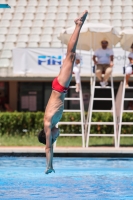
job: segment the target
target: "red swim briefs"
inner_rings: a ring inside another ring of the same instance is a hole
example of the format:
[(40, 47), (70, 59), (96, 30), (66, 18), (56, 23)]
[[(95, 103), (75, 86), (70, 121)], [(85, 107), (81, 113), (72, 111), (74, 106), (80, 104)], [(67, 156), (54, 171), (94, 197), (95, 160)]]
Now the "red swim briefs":
[(69, 88), (70, 87), (67, 88), (61, 85), (60, 84), (58, 81), (57, 77), (53, 80), (52, 85), (52, 89), (62, 93), (67, 93), (67, 92)]

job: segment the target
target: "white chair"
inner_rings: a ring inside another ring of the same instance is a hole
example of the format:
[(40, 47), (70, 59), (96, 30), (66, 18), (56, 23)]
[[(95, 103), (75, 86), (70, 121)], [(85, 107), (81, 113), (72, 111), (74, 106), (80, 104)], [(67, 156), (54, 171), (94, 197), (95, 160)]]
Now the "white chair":
[(29, 0), (28, 2), (28, 6), (37, 6), (38, 5), (38, 1), (36, 0)]
[(37, 34), (33, 34), (35, 35), (30, 35), (29, 40), (27, 41), (32, 42), (39, 42), (40, 40), (40, 36)]
[(37, 13), (35, 17), (35, 20), (44, 20), (45, 18), (45, 14), (43, 13)]
[(69, 5), (69, 1), (67, 0), (60, 0), (59, 2), (59, 6), (68, 6)]
[(118, 1), (114, 0), (113, 1), (113, 6), (122, 6), (123, 5), (123, 1), (121, 0), (116, 0)]
[(25, 11), (25, 7), (23, 6), (17, 6), (15, 12), (16, 13), (24, 13)]
[(92, 20), (88, 20), (89, 23), (99, 23), (99, 20), (94, 19)]
[(16, 6), (17, 4), (16, 0), (7, 0), (7, 4), (9, 4), (12, 8), (12, 6)]
[(52, 42), (59, 42), (59, 40), (58, 37), (57, 39), (58, 35), (53, 35), (52, 40)]
[(38, 2), (38, 6), (45, 6), (45, 8), (48, 4), (48, 0), (41, 0)]
[(58, 48), (62, 47), (62, 46), (61, 42), (52, 42), (51, 45), (51, 47), (58, 47)]
[(17, 36), (13, 34), (9, 35), (8, 35), (6, 39), (6, 42), (13, 42), (13, 43), (17, 41)]
[(69, 5), (72, 6), (79, 6), (80, 4), (80, 0), (71, 0)]
[(40, 35), (42, 33), (42, 29), (40, 27), (36, 27), (34, 28), (33, 26), (30, 34), (32, 35), (36, 34)]
[(50, 43), (48, 42), (43, 42), (39, 44), (39, 47), (43, 48), (43, 47), (47, 48), (45, 47), (50, 47)]
[(122, 21), (120, 20), (112, 20), (111, 23), (112, 25), (118, 27), (122, 26)]
[(100, 19), (100, 14), (98, 13), (91, 13), (90, 18), (90, 20), (96, 19)]
[(131, 19), (127, 19), (129, 20), (124, 20), (123, 23), (123, 27), (131, 27), (132, 29), (133, 23)]
[(47, 9), (47, 13), (56, 13), (57, 11), (57, 6), (49, 6)]
[(122, 27), (116, 27), (115, 25), (115, 29), (118, 33), (119, 32), (122, 30)]
[(44, 22), (41, 20), (35, 20), (33, 23), (32, 27), (43, 27), (44, 26)]
[(0, 34), (0, 42), (5, 42), (5, 35)]
[(121, 12), (122, 14), (122, 6), (113, 6), (112, 9), (112, 13), (120, 13)]
[(121, 21), (122, 17), (122, 13), (118, 13), (120, 12), (116, 13), (118, 12), (112, 14), (112, 18), (113, 20), (118, 19), (120, 19)]
[(58, 12), (56, 13), (67, 13), (68, 11), (68, 7), (66, 6), (61, 6), (58, 8)]
[(25, 13), (36, 13), (36, 7), (34, 6), (27, 6)]
[(133, 12), (133, 7), (131, 6), (124, 6), (123, 9), (124, 14), (125, 12), (129, 12), (129, 13)]
[(68, 17), (67, 18), (68, 20), (72, 19), (73, 20), (78, 17), (78, 14), (76, 13), (68, 13)]
[(0, 67), (9, 67), (10, 61), (9, 63), (9, 59), (0, 59)]
[(47, 11), (47, 10), (46, 6), (39, 6), (38, 8), (37, 6), (36, 13), (46, 13)]
[(21, 27), (19, 34), (28, 34), (26, 35), (30, 34), (30, 28), (28, 27)]
[(3, 13), (5, 9), (2, 9), (1, 7), (0, 11), (1, 15)]
[(49, 0), (49, 6), (58, 6), (59, 2), (58, 0), (54, 0), (53, 2), (53, 0)]
[(32, 21), (30, 20), (23, 20), (21, 27), (31, 27), (32, 25)]
[(56, 19), (62, 19), (66, 20), (67, 16), (67, 14), (65, 13), (57, 13)]
[(111, 13), (111, 7), (109, 6), (102, 6), (101, 9), (101, 13)]
[(133, 19), (133, 14), (131, 13), (123, 13), (123, 20), (129, 19)]
[(101, 4), (101, 5), (106, 6), (112, 6), (112, 0), (103, 0)]
[(46, 28), (47, 27), (54, 27), (55, 23), (54, 24), (54, 20), (46, 20), (44, 24)]
[(90, 0), (83, 0), (81, 1), (80, 2), (80, 6), (90, 6)]
[(23, 48), (27, 47), (27, 43), (25, 42), (17, 42), (16, 47)]
[(14, 13), (13, 20), (22, 20), (23, 18), (23, 13)]
[(27, 46), (33, 48), (38, 48), (39, 45), (38, 42), (29, 42)]
[(55, 27), (53, 33), (54, 34), (59, 34), (62, 30), (62, 28), (60, 27)]
[(99, 13), (100, 11), (100, 7), (98, 6), (92, 6), (91, 8), (90, 6), (90, 11), (88, 12), (93, 13)]
[(54, 19), (53, 20), (56, 18), (56, 14), (54, 13), (47, 13), (45, 17), (46, 20)]
[(24, 20), (33, 20), (34, 18), (34, 13), (26, 13), (24, 16)]
[(101, 13), (101, 18), (102, 20), (107, 19), (109, 19), (110, 21), (111, 17), (111, 13)]
[(90, 12), (90, 7), (86, 5), (87, 6), (80, 6), (78, 11), (80, 15), (84, 10), (88, 10), (86, 11)]
[(19, 28), (17, 27), (11, 27), (8, 32), (8, 34), (12, 34), (17, 35), (19, 32)]
[(27, 6), (27, 2), (28, 4), (27, 0), (18, 0), (17, 6)]
[(55, 27), (65, 27), (66, 22), (64, 21), (66, 20), (57, 20), (55, 23)]
[(12, 13), (4, 13), (2, 17), (2, 20), (11, 20), (12, 18)]
[(43, 32), (42, 30), (42, 34), (52, 34), (53, 32), (53, 28), (51, 27), (44, 27)]
[(70, 13), (74, 12), (72, 13), (78, 13), (79, 11), (79, 7), (77, 6), (70, 6), (68, 10), (69, 14)]
[(2, 50), (3, 49), (3, 45), (0, 41), (0, 50)]
[(14, 49), (15, 45), (14, 42), (5, 42), (3, 49), (11, 50)]
[(107, 19), (103, 19), (105, 20), (100, 20), (100, 22), (105, 24), (110, 25), (111, 23), (111, 21)]
[(40, 42), (45, 42), (43, 41), (50, 42), (52, 38), (51, 35), (42, 35)]
[(8, 20), (1, 20), (0, 25), (0, 27), (9, 27), (10, 25), (10, 21)]
[(21, 21), (19, 20), (12, 20), (10, 27), (20, 27), (21, 25)]
[(11, 50), (3, 50), (1, 54), (1, 58), (11, 58), (12, 57), (12, 53)]
[(28, 42), (29, 40), (29, 39), (28, 35), (21, 34), (23, 35), (19, 35), (18, 38), (17, 42)]
[(133, 1), (131, 0), (124, 0), (123, 3), (124, 6), (131, 5), (129, 6), (133, 6)]
[(10, 13), (14, 14), (15, 10), (15, 7), (12, 6), (11, 8), (7, 9), (4, 10), (4, 13)]
[(91, 0), (91, 4), (90, 2), (91, 6), (100, 6), (101, 5), (101, 1), (99, 0)]
[(67, 20), (66, 25), (64, 26), (69, 27), (74, 26), (74, 21), (72, 20)]
[(5, 34), (6, 36), (7, 32), (7, 28), (5, 27), (1, 27), (0, 30), (0, 34), (4, 35)]

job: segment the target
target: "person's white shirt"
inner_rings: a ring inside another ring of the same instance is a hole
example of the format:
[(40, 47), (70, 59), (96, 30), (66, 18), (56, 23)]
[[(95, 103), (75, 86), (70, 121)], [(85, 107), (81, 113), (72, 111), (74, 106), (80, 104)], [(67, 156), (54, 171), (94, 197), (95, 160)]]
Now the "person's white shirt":
[(96, 56), (98, 60), (97, 59), (98, 64), (110, 64), (110, 56), (114, 55), (113, 52), (113, 50), (109, 48), (104, 49), (100, 48), (101, 49), (97, 49), (94, 54), (94, 56)]

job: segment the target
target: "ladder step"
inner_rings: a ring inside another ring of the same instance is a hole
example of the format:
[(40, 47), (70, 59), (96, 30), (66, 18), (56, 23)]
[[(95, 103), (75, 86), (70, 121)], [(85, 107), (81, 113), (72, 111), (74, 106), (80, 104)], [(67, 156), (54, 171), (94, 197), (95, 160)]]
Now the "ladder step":
[(133, 98), (124, 98), (125, 101), (132, 101), (133, 99)]
[(77, 133), (74, 134), (70, 133), (71, 134), (64, 133), (59, 135), (60, 136), (80, 136), (81, 138), (82, 134), (81, 133), (79, 134), (80, 133), (75, 134)]
[(68, 88), (76, 88), (76, 86), (71, 86)]
[(96, 90), (97, 88), (100, 89), (110, 89), (112, 87), (108, 86), (104, 87), (99, 86), (95, 86)]
[(133, 125), (133, 122), (121, 122), (122, 125)]
[(129, 88), (124, 88), (127, 89), (133, 89), (133, 87), (127, 87)]
[(123, 110), (123, 113), (133, 113), (133, 110)]
[(92, 112), (113, 112), (113, 110), (92, 110)]
[(81, 122), (59, 122), (58, 125), (81, 125), (83, 123)]
[(133, 134), (120, 134), (120, 136), (125, 137), (133, 137)]
[(72, 97), (68, 98), (65, 98), (65, 100), (80, 100), (80, 98), (79, 97), (75, 98), (70, 98)]
[(89, 136), (101, 136), (105, 137), (114, 136), (114, 134), (89, 134)]
[(114, 99), (111, 98), (93, 98), (93, 100), (97, 100), (102, 101), (102, 100), (105, 101), (110, 101)]
[[(95, 125), (114, 125), (114, 122), (90, 122), (90, 124)], [(87, 124), (89, 124), (88, 122)]]
[(81, 110), (63, 110), (63, 112), (81, 112)]

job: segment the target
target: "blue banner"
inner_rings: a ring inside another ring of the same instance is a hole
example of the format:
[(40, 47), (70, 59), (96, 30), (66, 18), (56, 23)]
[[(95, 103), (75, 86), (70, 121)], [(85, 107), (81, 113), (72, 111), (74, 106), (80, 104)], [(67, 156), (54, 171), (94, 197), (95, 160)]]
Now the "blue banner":
[(12, 8), (7, 4), (0, 4), (0, 8)]

